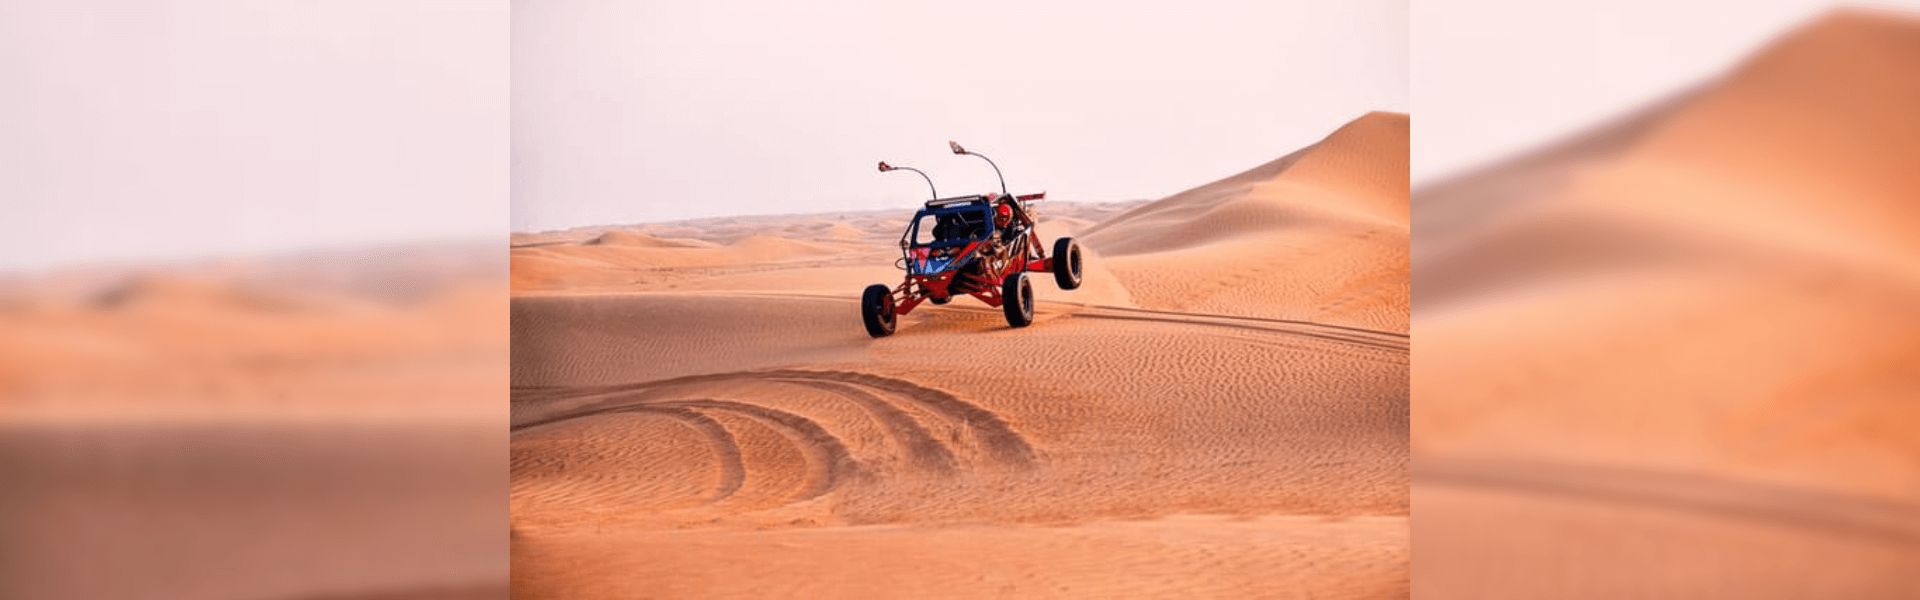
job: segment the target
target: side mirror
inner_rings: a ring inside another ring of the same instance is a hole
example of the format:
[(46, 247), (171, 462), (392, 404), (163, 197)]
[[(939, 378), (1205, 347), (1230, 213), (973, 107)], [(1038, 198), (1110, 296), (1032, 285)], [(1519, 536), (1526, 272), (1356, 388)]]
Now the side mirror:
[(957, 155), (966, 153), (965, 149), (955, 141), (950, 141), (949, 143), (951, 151)]
[(891, 165), (884, 161), (880, 161), (877, 166), (879, 171), (884, 173), (896, 170), (905, 170), (914, 172), (921, 175), (928, 183), (930, 192), (932, 193), (932, 198), (938, 198), (938, 194), (930, 178), (923, 172), (911, 167), (896, 167)]

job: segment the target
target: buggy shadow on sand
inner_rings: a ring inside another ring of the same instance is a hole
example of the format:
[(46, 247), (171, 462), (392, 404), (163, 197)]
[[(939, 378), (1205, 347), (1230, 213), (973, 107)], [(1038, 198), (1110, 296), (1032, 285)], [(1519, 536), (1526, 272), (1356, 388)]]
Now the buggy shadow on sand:
[[(1059, 288), (1072, 291), (1081, 285), (1081, 251), (1071, 236), (1056, 239), (1048, 255), (1035, 229), (1035, 214), (1031, 202), (1044, 200), (1045, 192), (1018, 196), (1007, 194), (1003, 176), (1001, 180), (1002, 192), (944, 198), (930, 199), (915, 215), (900, 240), (903, 256), (895, 264), (906, 271), (905, 281), (895, 288), (875, 283), (864, 290), (861, 307), (864, 324), (871, 337), (883, 337), (895, 332), (899, 316), (907, 314), (925, 300), (944, 305), (959, 293), (971, 295), (988, 305), (1002, 308), (1011, 327), (1023, 327), (1033, 322), (1033, 291), (1028, 273), (1052, 273)], [(950, 141), (950, 149), (956, 154), (970, 154), (993, 162)], [(879, 171), (909, 170), (926, 175), (909, 167), (893, 167), (881, 161)]]

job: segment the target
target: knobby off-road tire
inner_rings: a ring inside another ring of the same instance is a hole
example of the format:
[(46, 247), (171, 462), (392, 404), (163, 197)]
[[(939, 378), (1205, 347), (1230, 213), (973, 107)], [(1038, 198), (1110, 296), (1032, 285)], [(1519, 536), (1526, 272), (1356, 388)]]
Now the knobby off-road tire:
[(893, 333), (897, 325), (897, 318), (890, 288), (883, 284), (872, 284), (864, 290), (862, 302), (862, 316), (867, 332), (874, 338), (884, 337)]
[(1034, 308), (1034, 300), (1032, 286), (1026, 272), (1016, 272), (1006, 277), (1003, 282), (1001, 297), (1003, 310), (1010, 326), (1017, 328), (1029, 325), (1033, 322)]
[(1075, 240), (1070, 237), (1064, 237), (1056, 240), (1053, 248), (1052, 263), (1052, 270), (1058, 287), (1063, 290), (1073, 290), (1079, 288), (1082, 282), (1082, 260), (1080, 248)]

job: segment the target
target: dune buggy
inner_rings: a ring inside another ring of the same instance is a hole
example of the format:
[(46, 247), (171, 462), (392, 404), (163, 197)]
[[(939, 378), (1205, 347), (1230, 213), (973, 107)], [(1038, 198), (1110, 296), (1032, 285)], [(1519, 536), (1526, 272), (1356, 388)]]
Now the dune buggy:
[[(895, 264), (906, 272), (905, 282), (894, 288), (875, 283), (864, 290), (861, 307), (866, 331), (875, 338), (893, 334), (900, 316), (907, 314), (924, 301), (946, 305), (955, 295), (968, 294), (993, 307), (1001, 307), (1010, 326), (1025, 327), (1034, 319), (1034, 297), (1028, 273), (1052, 273), (1057, 286), (1066, 291), (1081, 286), (1081, 250), (1071, 236), (1055, 239), (1051, 254), (1046, 253), (1035, 227), (1033, 202), (1044, 200), (1045, 192), (1016, 196), (1006, 193), (1004, 178), (1000, 177), (1002, 192), (939, 199), (930, 178), (926, 178), (935, 197), (918, 210), (901, 238), (902, 257)], [(993, 162), (950, 141), (953, 154), (970, 154)], [(893, 167), (881, 161), (879, 171), (907, 170), (926, 175), (910, 167)]]

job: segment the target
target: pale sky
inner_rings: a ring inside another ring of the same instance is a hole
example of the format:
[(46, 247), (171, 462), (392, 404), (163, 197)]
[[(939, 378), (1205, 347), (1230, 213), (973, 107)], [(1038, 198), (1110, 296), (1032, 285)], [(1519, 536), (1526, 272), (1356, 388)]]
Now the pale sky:
[(877, 160), (926, 170), (944, 197), (998, 189), (986, 162), (948, 154), (946, 141), (954, 140), (997, 161), (1015, 193), (1046, 190), (1052, 200), (1109, 201), (1157, 198), (1237, 173), (1305, 146), (1371, 110), (1408, 112), (1408, 1), (1300, 2), (604, 2), (556, 0), (513, 3), (513, 229), (523, 231), (726, 215), (912, 208), (927, 196), (926, 182), (909, 172), (878, 173)]
[(1822, 1), (1624, 0), (1580, 4), (1493, 0), (1260, 3), (988, 2), (899, 5), (885, 2), (776, 3), (453, 0), (0, 0), (0, 274), (76, 265), (498, 235), (504, 223), (517, 231), (725, 215), (913, 207), (926, 193), (911, 173), (877, 174), (876, 160), (923, 168), (948, 196), (994, 189), (993, 173), (982, 161), (945, 152), (952, 138), (999, 161), (1016, 192), (1047, 190), (1054, 199), (1096, 201), (1157, 198), (1261, 164), (1307, 144), (1369, 110), (1416, 112), (1412, 162), (1415, 185), (1525, 151), (1698, 84), (1825, 7)]
[[(1770, 41), (1823, 12), (1831, 3), (1821, 0), (1608, 0), (1604, 2), (1542, 2), (1535, 0), (1424, 0), (1413, 3), (1412, 66), (1416, 117), (1411, 153), (1411, 178), (1415, 187), (1538, 148), (1685, 91), (1731, 69)], [(1906, 0), (1878, 5), (1920, 7), (1920, 0)]]
[(0, 275), (103, 263), (143, 264), (229, 254), (253, 254), (372, 244), (433, 242), (502, 235), (508, 223), (508, 5), (506, 0), (0, 0)]

